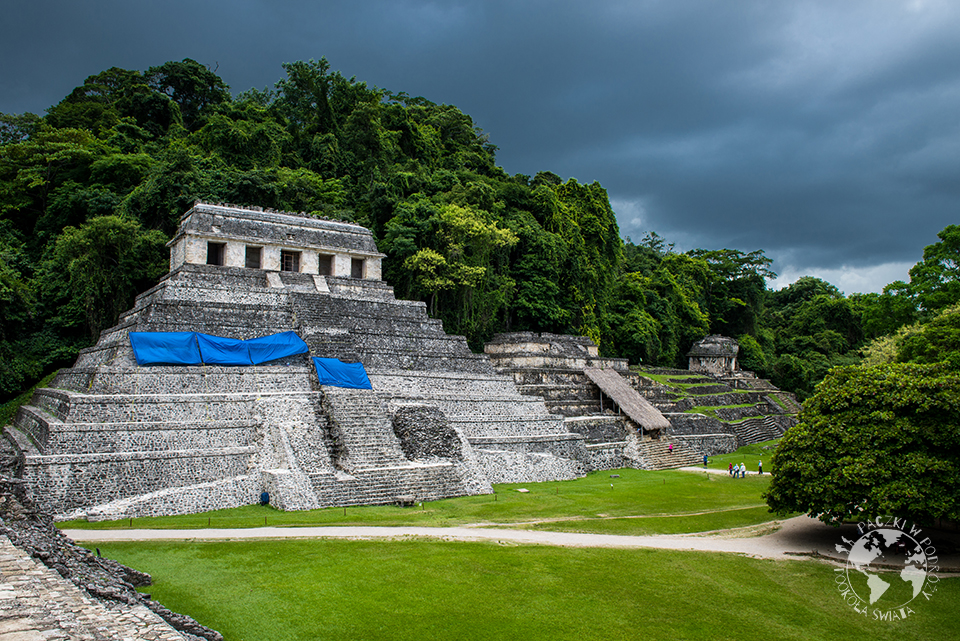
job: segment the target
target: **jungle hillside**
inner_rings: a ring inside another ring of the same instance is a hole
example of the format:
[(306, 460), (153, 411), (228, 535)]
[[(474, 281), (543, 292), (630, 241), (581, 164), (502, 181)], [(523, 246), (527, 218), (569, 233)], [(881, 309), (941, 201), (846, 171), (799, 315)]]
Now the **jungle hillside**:
[(141, 70), (111, 68), (89, 77), (44, 114), (0, 114), (0, 403), (13, 398), (58, 367), (67, 366), (169, 269), (166, 244), (195, 200), (252, 205), (359, 223), (370, 228), (384, 254), (384, 278), (401, 298), (423, 300), (449, 333), (465, 335), (475, 350), (498, 331), (534, 331), (588, 335), (604, 353), (647, 365), (682, 366), (691, 343), (713, 332), (734, 337), (741, 343), (741, 365), (805, 400), (832, 367), (862, 363), (946, 363), (959, 368), (960, 226), (946, 227), (910, 273), (910, 282), (893, 282), (880, 294), (845, 294), (823, 280), (807, 276), (776, 292), (766, 287), (772, 261), (760, 250), (702, 248), (682, 253), (652, 229), (641, 239), (622, 238), (606, 192), (599, 183), (585, 184), (544, 170), (534, 175), (509, 175), (496, 164), (497, 145), (459, 108), (373, 86), (333, 70), (326, 59), (287, 63), (274, 87), (234, 94), (212, 70), (190, 59)]

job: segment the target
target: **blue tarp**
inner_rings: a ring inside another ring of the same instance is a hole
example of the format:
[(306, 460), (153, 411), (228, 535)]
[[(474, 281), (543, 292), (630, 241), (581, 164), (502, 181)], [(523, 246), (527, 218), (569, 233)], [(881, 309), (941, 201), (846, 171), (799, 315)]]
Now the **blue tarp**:
[(249, 349), (250, 358), (253, 364), (259, 364), (269, 361), (289, 356), (306, 353), (310, 350), (307, 345), (293, 330), (273, 335), (244, 341)]
[(203, 362), (209, 365), (215, 365), (248, 366), (253, 364), (251, 360), (248, 347), (246, 341), (198, 333), (197, 337)]
[(130, 332), (129, 335), (134, 354), (138, 365), (201, 365), (201, 356), (197, 343), (195, 332)]
[(129, 336), (138, 365), (198, 365), (203, 363), (211, 365), (253, 365), (308, 352), (307, 344), (292, 331), (248, 340), (231, 339), (193, 332), (131, 332)]
[(321, 385), (325, 385), (348, 388), (361, 389), (372, 389), (371, 383), (366, 373), (362, 363), (344, 363), (338, 359), (312, 357)]

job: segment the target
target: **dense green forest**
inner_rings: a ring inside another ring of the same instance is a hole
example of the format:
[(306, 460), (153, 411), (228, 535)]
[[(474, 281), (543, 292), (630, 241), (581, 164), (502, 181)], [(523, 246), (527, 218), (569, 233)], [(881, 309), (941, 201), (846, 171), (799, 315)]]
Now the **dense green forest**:
[(456, 107), (373, 87), (331, 70), (327, 60), (283, 64), (286, 75), (273, 88), (233, 94), (216, 74), (189, 58), (140, 71), (112, 68), (90, 77), (44, 115), (0, 113), (0, 402), (14, 395), (52, 369), (72, 363), (78, 349), (88, 345), (168, 269), (165, 243), (195, 199), (275, 208), (355, 221), (372, 229), (385, 258), (384, 277), (402, 298), (422, 299), (450, 333), (464, 334), (475, 349), (496, 332), (529, 330), (589, 335), (605, 353), (652, 365), (682, 365), (692, 342), (712, 332), (739, 338), (743, 366), (806, 398), (832, 366), (859, 362), (862, 357), (885, 360), (925, 358), (922, 344), (901, 355), (926, 322), (960, 300), (960, 227), (947, 227), (910, 273), (910, 283), (894, 282), (882, 293), (845, 296), (829, 283), (808, 276), (777, 292), (767, 288), (770, 261), (761, 250), (702, 249), (681, 253), (652, 230), (640, 241), (622, 240), (606, 191), (597, 183), (584, 185), (545, 170), (533, 176), (508, 174), (495, 164), (496, 148), (470, 118)]

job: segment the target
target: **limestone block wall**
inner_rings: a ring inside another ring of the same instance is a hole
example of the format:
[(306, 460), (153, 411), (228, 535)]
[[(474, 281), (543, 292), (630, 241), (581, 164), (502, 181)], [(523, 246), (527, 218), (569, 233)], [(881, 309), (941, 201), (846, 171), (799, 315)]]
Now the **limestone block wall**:
[(26, 456), (21, 475), (40, 499), (39, 503), (43, 508), (59, 514), (78, 508), (146, 494), (170, 487), (189, 486), (246, 475), (256, 448), (221, 448), (217, 451), (130, 452), (105, 454)]
[(557, 457), (542, 453), (529, 453), (513, 450), (497, 450), (477, 449), (478, 464), (483, 474), (492, 483), (522, 483), (543, 482), (555, 480), (567, 480), (582, 477), (588, 469), (580, 462), (572, 459)]
[(561, 335), (546, 333), (522, 332), (496, 334), (485, 346), (485, 353), (492, 355), (527, 354), (552, 354), (564, 356), (583, 357), (598, 357), (598, 349), (591, 339), (583, 336)]
[(713, 418), (702, 414), (694, 414), (679, 412), (664, 413), (672, 425), (667, 434), (671, 436), (686, 436), (702, 434), (735, 433), (732, 427)]
[(252, 394), (278, 392), (313, 392), (315, 375), (311, 365), (304, 362), (306, 357), (298, 358), (300, 365), (243, 367), (209, 366), (181, 367), (163, 366), (119, 368), (73, 368), (60, 370), (51, 383), (51, 388), (101, 395), (129, 395), (161, 393), (165, 390), (176, 390), (181, 394), (238, 393)]
[(505, 377), (478, 374), (470, 375), (420, 371), (381, 373), (371, 374), (371, 381), (380, 394), (391, 401), (430, 401), (441, 409), (451, 424), (455, 426), (472, 441), (476, 438), (493, 435), (504, 436), (533, 436), (566, 433), (561, 417), (548, 414), (541, 399), (520, 395)]
[(76, 520), (85, 518), (89, 521), (93, 521), (193, 513), (244, 506), (256, 503), (263, 488), (259, 475), (245, 475), (210, 482), (164, 489), (93, 506), (85, 506), (60, 515), (60, 520)]
[(629, 467), (629, 463), (624, 457), (624, 451), (625, 443), (621, 442), (617, 443), (607, 443), (587, 444), (586, 449), (584, 463), (588, 470), (606, 470), (619, 469), (625, 467)]
[(577, 459), (583, 458), (585, 442), (582, 436), (573, 433), (558, 435), (552, 434), (537, 436), (523, 436), (495, 435), (471, 438), (470, 442), (476, 448), (503, 450), (532, 453), (546, 453), (566, 458)]
[(732, 434), (703, 434), (699, 435), (689, 435), (675, 436), (671, 437), (673, 441), (701, 454), (706, 454), (710, 456), (732, 452), (737, 449), (737, 437)]
[(603, 415), (568, 417), (564, 421), (564, 425), (569, 432), (582, 435), (588, 443), (605, 443), (621, 441), (631, 428), (625, 417), (609, 414)]
[(467, 494), (489, 493), (493, 491), (487, 483), (485, 488), (470, 487), (462, 467), (450, 462), (434, 462), (436, 463), (412, 464), (402, 467), (367, 469), (356, 470), (347, 475), (309, 474), (311, 482), (321, 505), (372, 505), (393, 504), (405, 497), (412, 497), (414, 501), (431, 501)]

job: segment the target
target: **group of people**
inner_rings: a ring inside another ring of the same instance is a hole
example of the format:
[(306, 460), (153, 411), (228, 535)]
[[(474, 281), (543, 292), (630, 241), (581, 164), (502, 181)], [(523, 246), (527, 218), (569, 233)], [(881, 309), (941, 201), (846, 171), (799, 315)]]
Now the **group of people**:
[[(746, 470), (745, 464), (742, 462), (738, 465), (730, 463), (728, 467), (728, 473), (735, 478), (745, 478)], [(758, 461), (758, 474), (763, 475), (762, 464), (763, 466), (762, 459)]]

